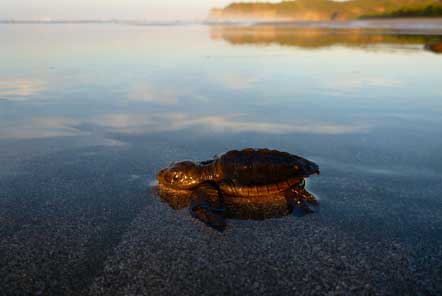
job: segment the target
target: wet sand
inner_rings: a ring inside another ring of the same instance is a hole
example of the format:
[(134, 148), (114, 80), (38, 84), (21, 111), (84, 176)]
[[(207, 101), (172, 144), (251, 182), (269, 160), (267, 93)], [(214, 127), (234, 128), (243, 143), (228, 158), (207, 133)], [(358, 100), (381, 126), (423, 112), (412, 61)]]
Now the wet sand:
[[(162, 153), (139, 145), (129, 150), (118, 148), (108, 149), (90, 148), (35, 158), (17, 171), (19, 177), (2, 177), (1, 205), (0, 282), (3, 295), (165, 295), (227, 295), (437, 295), (442, 289), (441, 273), (442, 248), (436, 234), (442, 226), (439, 204), (426, 205), (412, 198), (421, 189), (413, 182), (399, 189), (376, 174), (347, 174), (345, 167), (340, 170), (333, 169), (336, 165), (323, 165), (323, 174), (310, 180), (309, 188), (321, 198), (321, 212), (301, 218), (290, 216), (262, 221), (228, 220), (228, 229), (223, 233), (217, 232), (191, 218), (186, 209), (176, 212), (151, 191), (148, 186), (160, 164), (153, 161)], [(441, 190), (439, 178), (426, 175), (426, 195), (429, 200)], [(413, 216), (414, 221), (402, 221), (404, 209)], [(427, 223), (427, 231), (412, 226)], [(424, 179), (401, 177), (399, 182)], [(402, 196), (402, 200), (388, 201), (391, 196)], [(146, 170), (145, 163), (151, 163), (150, 169)], [(155, 156), (148, 160), (145, 155)]]
[(132, 229), (127, 233), (117, 248), (114, 255), (106, 261), (103, 275), (96, 278), (91, 290), (92, 295), (106, 295), (115, 293), (117, 295), (165, 295), (169, 294), (194, 295), (335, 295), (347, 294), (358, 295), (408, 295), (428, 291), (416, 277), (412, 270), (412, 264), (409, 252), (402, 244), (389, 241), (380, 241), (369, 243), (359, 241), (351, 235), (336, 228), (328, 226), (317, 216), (312, 215), (301, 219), (290, 218), (263, 222), (250, 222), (230, 221), (230, 227), (226, 233), (222, 234), (211, 231), (190, 218), (185, 211), (177, 216), (175, 212), (165, 209), (162, 204), (144, 210), (132, 225)]
[[(409, 50), (408, 42), (390, 44), (380, 36), (380, 46), (373, 50), (344, 44), (316, 49), (285, 46), (271, 35), (269, 47), (250, 42), (234, 46), (222, 40), (213, 40), (207, 27), (81, 26), (30, 26), (24, 25), (3, 26), (0, 86), (0, 295), (294, 295), (442, 295), (442, 120), (441, 57), (424, 50), (421, 36), (416, 37), (418, 44)], [(187, 159), (206, 160), (219, 153), (248, 147), (281, 149), (318, 162), (322, 174), (309, 179), (308, 190), (320, 198), (320, 212), (301, 218), (291, 216), (261, 221), (228, 220), (227, 230), (221, 234), (192, 219), (186, 209), (175, 211), (153, 193), (150, 186), (159, 170), (174, 161)]]

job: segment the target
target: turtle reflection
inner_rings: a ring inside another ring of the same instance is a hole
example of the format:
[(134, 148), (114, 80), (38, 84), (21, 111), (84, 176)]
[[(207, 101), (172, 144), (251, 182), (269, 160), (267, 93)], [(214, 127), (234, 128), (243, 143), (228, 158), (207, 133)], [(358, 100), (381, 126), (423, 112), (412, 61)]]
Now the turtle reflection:
[[(245, 198), (224, 197), (224, 216), (229, 219), (252, 220), (261, 220), (273, 218), (279, 218), (284, 217), (293, 213), (293, 209), (287, 202), (284, 195), (275, 195), (259, 200), (252, 200)], [(169, 205), (173, 210), (181, 210), (189, 207), (192, 202), (192, 191), (181, 191), (171, 190), (164, 186), (157, 186), (158, 194), (161, 200)]]

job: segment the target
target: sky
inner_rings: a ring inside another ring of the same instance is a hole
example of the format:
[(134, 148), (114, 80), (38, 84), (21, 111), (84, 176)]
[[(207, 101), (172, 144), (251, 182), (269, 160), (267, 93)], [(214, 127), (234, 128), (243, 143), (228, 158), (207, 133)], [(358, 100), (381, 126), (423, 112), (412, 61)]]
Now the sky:
[[(208, 14), (209, 8), (222, 7), (234, 1), (232, 0), (0, 0), (0, 19), (24, 19), (28, 20), (57, 19), (108, 19), (112, 18), (121, 19), (173, 20), (179, 19), (181, 20), (204, 19)], [(276, 0), (269, 2), (280, 2)], [(249, 0), (242, 0), (243, 3)]]

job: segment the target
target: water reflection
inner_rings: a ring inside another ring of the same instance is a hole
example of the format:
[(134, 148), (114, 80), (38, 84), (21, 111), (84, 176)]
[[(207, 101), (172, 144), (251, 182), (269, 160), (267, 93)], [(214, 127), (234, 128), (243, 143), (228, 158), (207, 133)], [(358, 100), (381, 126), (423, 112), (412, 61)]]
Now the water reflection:
[[(225, 218), (245, 220), (260, 220), (274, 218), (280, 218), (291, 214), (292, 210), (283, 194), (282, 195), (264, 196), (259, 199), (237, 198), (225, 198), (223, 201)], [(185, 191), (171, 190), (163, 186), (158, 186), (153, 188), (153, 192), (164, 202), (168, 204), (173, 210), (182, 210), (188, 208), (191, 203), (191, 197), (192, 191)]]
[(176, 105), (178, 102), (179, 93), (169, 89), (158, 88), (148, 84), (149, 83), (140, 83), (133, 86), (133, 88), (129, 91), (128, 96), (129, 101), (141, 102), (145, 102), (163, 105)]
[(274, 44), (305, 48), (320, 48), (334, 46), (338, 45), (348, 47), (358, 47), (365, 48), (370, 46), (386, 44), (397, 45), (404, 47), (421, 49), (426, 44), (433, 44), (442, 40), (442, 36), (438, 35), (416, 35), (400, 33), (399, 31), (390, 30), (368, 29), (316, 28), (304, 28), (277, 26), (212, 26), (210, 32), (212, 40), (224, 40), (233, 45), (244, 45), (248, 44), (261, 45), (269, 45)]
[(231, 72), (227, 73), (211, 73), (209, 76), (209, 80), (222, 85), (225, 89), (232, 90), (236, 91), (249, 89), (256, 86), (261, 80), (259, 77), (254, 77), (257, 73), (246, 75), (236, 72)]
[(305, 121), (281, 123), (252, 120), (245, 114), (207, 115), (200, 116), (184, 113), (167, 113), (139, 114), (113, 114), (105, 115), (100, 118), (93, 120), (93, 123), (103, 127), (109, 128), (116, 132), (127, 133), (171, 132), (187, 129), (192, 129), (198, 131), (237, 133), (248, 133), (246, 132), (273, 134), (283, 134), (298, 133), (319, 134), (334, 135), (367, 132), (371, 127), (370, 125), (356, 122), (346, 124)]
[(47, 90), (47, 83), (44, 81), (36, 79), (13, 79), (10, 78), (6, 79), (0, 79), (0, 99), (11, 101), (19, 101), (28, 100), (29, 97)]
[(360, 78), (356, 78), (338, 79), (327, 81), (325, 84), (325, 88), (332, 90), (339, 91), (358, 91), (364, 87), (371, 88), (397, 88), (402, 86), (403, 84), (401, 80), (388, 79), (380, 77), (362, 77)]
[(191, 130), (195, 133), (227, 133), (236, 134), (247, 133), (270, 134), (299, 134), (336, 135), (358, 133), (366, 133), (372, 128), (371, 124), (354, 122), (347, 124), (343, 124), (332, 122), (295, 121), (282, 123), (274, 122), (256, 121), (245, 114), (207, 115), (200, 116), (184, 113), (163, 112), (165, 113), (146, 113), (108, 114), (94, 118), (81, 120), (73, 118), (59, 117), (46, 117), (25, 119), (10, 125), (0, 126), (0, 139), (34, 139), (56, 137), (91, 135), (91, 131), (101, 130), (109, 133), (136, 134), (158, 133)]
[[(48, 65), (56, 64), (56, 75), (30, 68), (23, 73), (16, 69), (17, 61), (24, 56), (27, 60), (35, 60), (32, 54), (19, 51), (22, 46), (15, 38), (29, 42), (17, 32), (26, 31), (27, 27), (10, 27), (4, 36), (10, 48), (1, 77), (26, 77), (0, 79), (0, 139), (23, 139), (89, 135), (94, 137), (99, 132), (131, 134), (171, 133), (185, 130), (197, 134), (223, 136), (250, 133), (270, 135), (342, 135), (365, 136), (405, 124), (416, 129), (421, 126), (423, 119), (439, 123), (441, 89), (439, 87), (440, 58), (423, 52), (423, 44), (438, 44), (439, 35), (402, 35), (386, 30), (307, 28), (294, 28), (278, 26), (241, 27), (229, 26), (216, 26), (207, 28), (193, 27), (186, 30), (186, 38), (192, 41), (193, 47), (183, 41), (183, 32), (180, 28), (148, 30), (144, 28), (120, 27), (103, 35), (103, 27), (87, 27), (92, 35), (101, 36), (96, 40), (91, 38), (89, 55), (74, 55), (83, 57), (82, 63), (73, 62), (69, 57), (72, 53), (64, 47), (60, 48), (59, 59), (53, 59), (46, 45), (35, 42), (33, 54), (41, 57), (36, 69), (46, 69)], [(319, 48), (337, 45), (364, 47), (379, 45), (380, 50), (370, 51), (336, 47), (324, 51), (302, 50), (281, 46), (261, 47), (268, 44), (285, 45), (307, 48)], [(64, 33), (61, 27), (43, 27), (39, 33), (53, 44), (58, 44)], [(83, 27), (69, 29), (74, 32), (69, 44), (81, 53), (84, 49)], [(118, 49), (112, 46), (116, 32), (123, 41)], [(154, 49), (148, 40), (158, 40), (160, 34), (167, 34), (168, 38), (157, 42)], [(409, 51), (390, 51), (397, 46), (415, 50)], [(251, 44), (246, 48), (238, 48), (230, 44)], [(211, 41), (207, 38), (226, 40), (229, 44)], [(177, 47), (183, 47), (183, 55), (175, 55)], [(44, 95), (52, 100), (36, 100)], [(430, 131), (438, 128), (425, 126)], [(135, 49), (139, 58), (133, 58)], [(68, 86), (59, 83), (68, 80)]]
[(83, 133), (75, 127), (77, 120), (61, 117), (36, 117), (13, 122), (9, 122), (9, 124), (3, 123), (0, 127), (0, 139), (35, 139), (59, 137), (77, 136)]

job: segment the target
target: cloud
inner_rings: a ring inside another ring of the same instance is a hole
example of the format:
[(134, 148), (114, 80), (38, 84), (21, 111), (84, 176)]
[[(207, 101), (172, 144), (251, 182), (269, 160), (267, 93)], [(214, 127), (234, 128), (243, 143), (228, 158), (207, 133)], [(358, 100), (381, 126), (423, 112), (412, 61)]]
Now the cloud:
[(7, 79), (5, 80), (0, 80), (0, 99), (3, 99), (13, 101), (22, 101), (30, 99), (30, 97), (34, 95), (42, 92), (47, 90), (47, 83), (43, 81), (39, 80), (25, 79)]
[(331, 135), (344, 134), (359, 132), (365, 132), (369, 130), (371, 126), (359, 124), (347, 124), (320, 123), (316, 122), (312, 123), (307, 122), (299, 123), (279, 123), (252, 121), (245, 120), (243, 114), (235, 114), (223, 116), (219, 115), (198, 116), (194, 116), (183, 113), (161, 113), (157, 114), (112, 114), (103, 116), (94, 120), (93, 123), (119, 132), (126, 133), (165, 132), (182, 130), (188, 128), (197, 128), (200, 130), (222, 133), (244, 133), (248, 132), (272, 134), (308, 133), (315, 134), (327, 134)]

